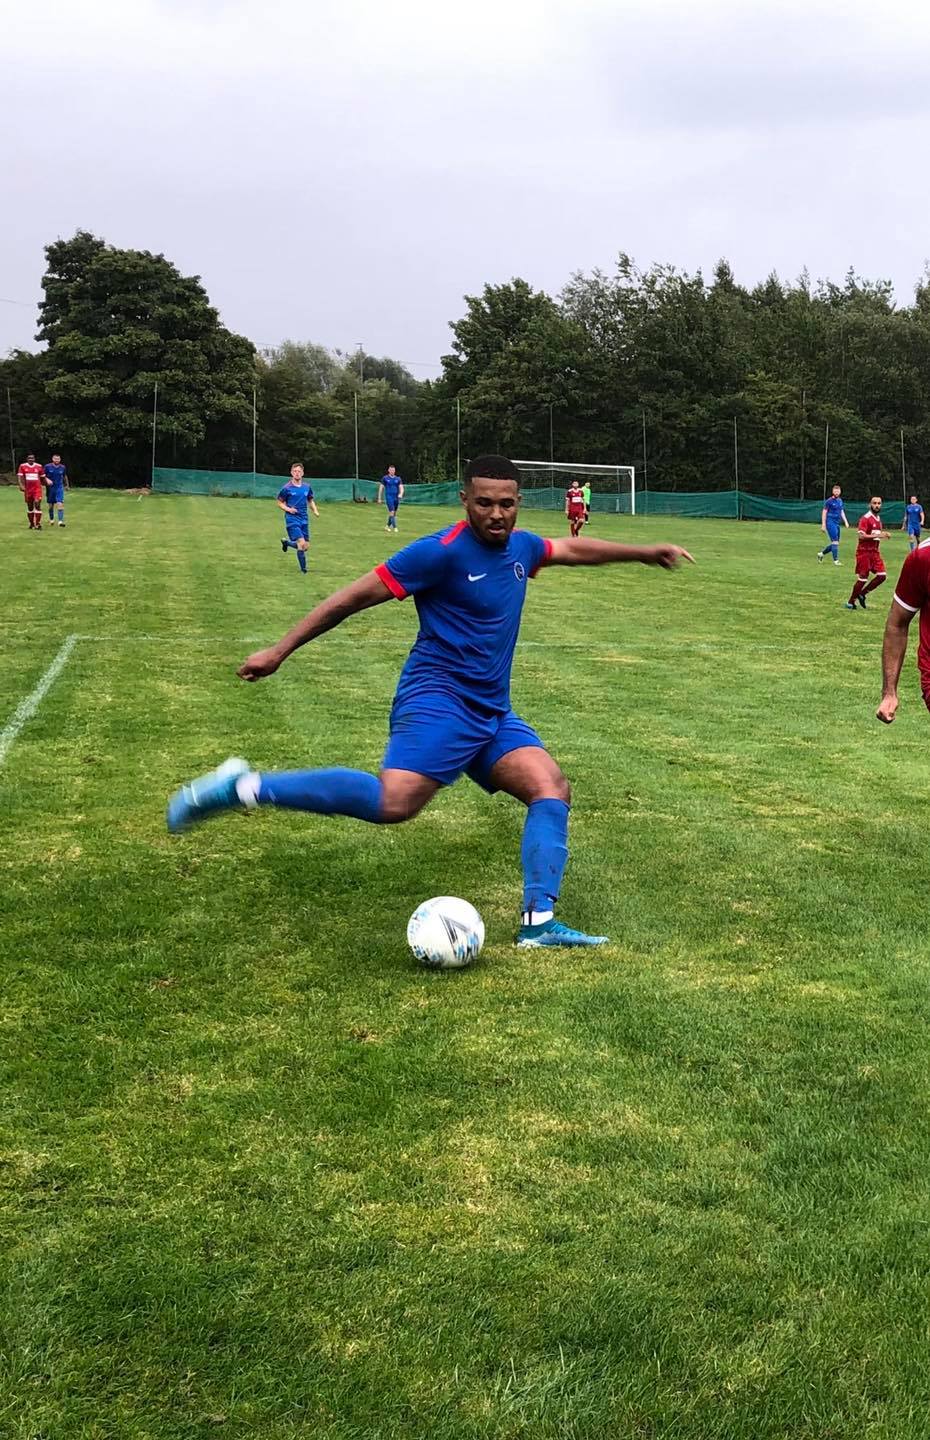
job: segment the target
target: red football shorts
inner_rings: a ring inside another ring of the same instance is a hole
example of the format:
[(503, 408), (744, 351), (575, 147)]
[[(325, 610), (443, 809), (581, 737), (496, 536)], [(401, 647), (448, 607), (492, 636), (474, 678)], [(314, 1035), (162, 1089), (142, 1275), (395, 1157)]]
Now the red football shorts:
[(27, 505), (30, 505), (37, 501), (41, 502), (43, 495), (43, 487), (41, 482), (26, 481), (25, 486), (25, 500)]
[(860, 545), (856, 550), (855, 571), (857, 577), (864, 578), (871, 574), (886, 574), (886, 566), (880, 552), (869, 549), (864, 550)]

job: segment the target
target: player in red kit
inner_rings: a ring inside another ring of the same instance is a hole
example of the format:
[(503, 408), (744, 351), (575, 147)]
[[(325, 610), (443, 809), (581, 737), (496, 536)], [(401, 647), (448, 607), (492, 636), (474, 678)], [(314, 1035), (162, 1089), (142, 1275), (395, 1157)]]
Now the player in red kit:
[(577, 483), (573, 483), (566, 492), (566, 503), (565, 514), (569, 521), (571, 537), (575, 538), (579, 536), (585, 521), (586, 509), (583, 490)]
[(41, 530), (42, 505), (45, 477), (44, 467), (36, 462), (34, 454), (30, 453), (19, 467), (17, 474), (18, 485), (24, 495), (30, 529)]
[(870, 501), (870, 509), (858, 521), (858, 543), (855, 562), (856, 580), (850, 598), (846, 603), (845, 609), (854, 610), (857, 602), (862, 609), (866, 608), (865, 595), (883, 583), (887, 579), (885, 565), (879, 550), (879, 542), (889, 537), (889, 532), (883, 529), (880, 517), (882, 498), (874, 495)]
[(886, 623), (883, 647), (883, 694), (876, 718), (889, 725), (894, 720), (898, 704), (897, 686), (907, 649), (909, 627), (915, 614), (920, 614), (918, 657), (918, 668), (924, 701), (930, 709), (930, 539), (910, 552), (903, 565)]

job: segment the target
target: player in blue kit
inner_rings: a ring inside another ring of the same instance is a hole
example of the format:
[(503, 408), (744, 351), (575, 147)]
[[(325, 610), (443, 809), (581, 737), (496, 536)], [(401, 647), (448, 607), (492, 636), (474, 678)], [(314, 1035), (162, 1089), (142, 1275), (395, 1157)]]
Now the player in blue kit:
[(168, 806), (167, 827), (173, 832), (229, 808), (267, 805), (388, 824), (411, 820), (434, 796), (464, 773), (490, 793), (503, 790), (527, 806), (521, 851), (524, 882), (522, 916), (517, 942), (521, 946), (591, 946), (607, 939), (573, 930), (555, 920), (554, 911), (568, 854), (569, 783), (530, 725), (510, 708), (510, 674), (528, 582), (544, 566), (638, 562), (670, 569), (692, 556), (674, 544), (635, 546), (597, 540), (547, 539), (515, 527), (520, 498), (518, 471), (507, 458), (485, 455), (469, 463), (461, 496), (467, 519), (411, 544), (372, 571), (323, 601), (275, 645), (250, 656), (237, 671), (242, 680), (255, 681), (272, 675), (292, 652), (363, 609), (413, 595), (419, 619), (419, 633), (401, 674), (391, 713), (389, 740), (379, 776), (345, 768), (259, 773), (235, 758), (173, 794)]
[(65, 528), (64, 511), (64, 493), (68, 480), (66, 467), (62, 464), (60, 455), (54, 453), (51, 463), (44, 465), (46, 493), (46, 499), (48, 506), (48, 516), (50, 527), (55, 521), (55, 508), (57, 507), (59, 528)]
[(387, 531), (397, 531), (397, 512), (404, 495), (404, 483), (396, 473), (395, 465), (390, 465), (379, 483), (379, 489), (377, 503), (385, 503), (387, 510), (387, 523), (385, 527)]
[(910, 552), (916, 549), (920, 542), (922, 528), (925, 522), (923, 509), (915, 495), (910, 495), (910, 501), (905, 510), (905, 517), (902, 526), (908, 535)]
[(277, 493), (277, 505), (284, 512), (287, 536), (281, 542), (283, 553), (292, 547), (296, 550), (299, 567), (302, 573), (307, 573), (306, 553), (309, 547), (309, 526), (308, 507), (317, 519), (319, 514), (310, 485), (304, 481), (304, 472), (302, 464), (296, 463), (290, 469), (291, 480)]
[(827, 536), (828, 544), (818, 552), (817, 558), (820, 563), (827, 554), (832, 552), (834, 564), (839, 565), (838, 550), (841, 524), (849, 528), (839, 485), (833, 485), (831, 498), (824, 500), (822, 512), (821, 526)]

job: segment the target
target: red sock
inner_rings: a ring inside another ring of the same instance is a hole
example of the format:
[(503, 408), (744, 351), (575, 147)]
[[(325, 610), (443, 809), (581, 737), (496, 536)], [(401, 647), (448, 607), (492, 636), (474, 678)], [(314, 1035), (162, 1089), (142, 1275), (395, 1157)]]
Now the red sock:
[(850, 597), (850, 603), (854, 603), (858, 599), (860, 595), (864, 593), (867, 587), (867, 581), (856, 578), (852, 593)]
[(865, 593), (868, 593), (876, 588), (883, 583), (887, 578), (885, 574), (879, 574), (874, 576), (870, 582), (865, 588)]

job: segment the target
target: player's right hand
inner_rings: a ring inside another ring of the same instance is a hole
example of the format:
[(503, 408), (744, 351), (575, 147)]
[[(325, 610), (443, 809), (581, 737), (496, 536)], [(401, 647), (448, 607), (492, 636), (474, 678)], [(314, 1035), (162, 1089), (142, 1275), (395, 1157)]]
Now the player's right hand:
[(886, 724), (891, 724), (894, 720), (899, 702), (898, 696), (884, 696), (880, 704), (876, 713), (877, 718), (882, 722)]
[(695, 563), (692, 555), (684, 548), (671, 544), (660, 544), (649, 547), (653, 557), (652, 563), (656, 564), (665, 569), (673, 569), (678, 567), (682, 560)]
[(238, 677), (248, 681), (255, 681), (275, 673), (282, 661), (274, 648), (271, 647), (250, 655), (237, 670)]

